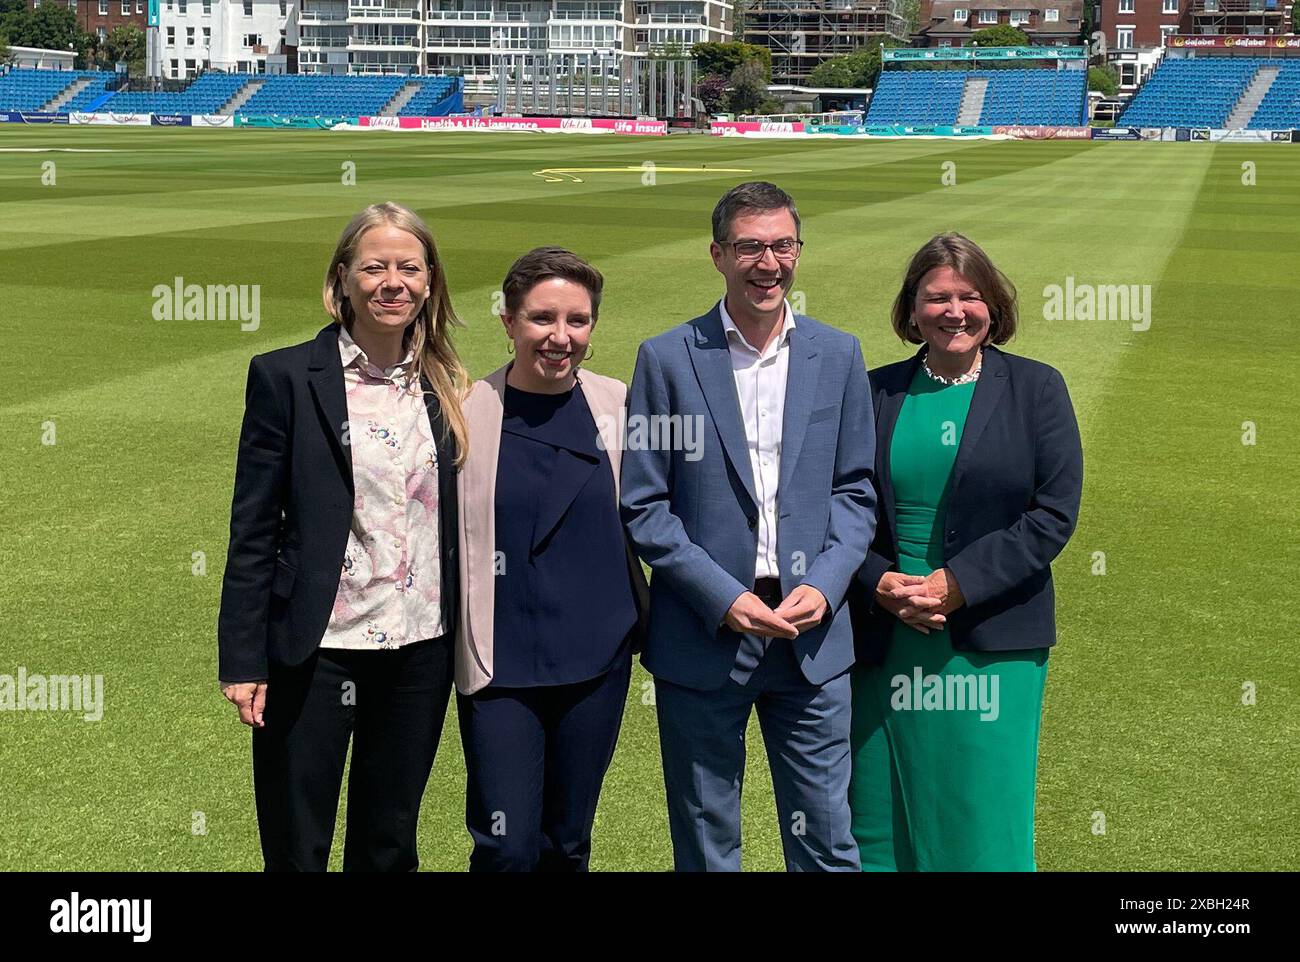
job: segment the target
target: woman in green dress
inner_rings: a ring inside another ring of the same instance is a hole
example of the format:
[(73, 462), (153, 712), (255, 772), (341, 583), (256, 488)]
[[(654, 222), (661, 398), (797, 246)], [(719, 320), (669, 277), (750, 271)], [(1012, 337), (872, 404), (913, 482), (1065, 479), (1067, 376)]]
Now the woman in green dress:
[(902, 339), (921, 346), (915, 357), (871, 371), (877, 438), (876, 486), (880, 511), (876, 535), (851, 600), (859, 658), (853, 674), (851, 810), (864, 871), (1034, 871), (1034, 808), (1038, 745), (1048, 650), (1055, 642), (1055, 615), (1050, 565), (1075, 528), (1082, 482), (1082, 455), (1076, 419), (1061, 375), (1049, 366), (998, 350), (1016, 330), (1015, 290), (977, 245), (957, 233), (934, 237), (914, 255), (893, 309), (893, 326)]

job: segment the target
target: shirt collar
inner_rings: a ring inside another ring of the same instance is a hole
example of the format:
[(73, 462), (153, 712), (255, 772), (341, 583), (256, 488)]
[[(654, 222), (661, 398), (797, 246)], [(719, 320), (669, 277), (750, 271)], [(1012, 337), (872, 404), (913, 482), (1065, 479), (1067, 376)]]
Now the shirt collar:
[(401, 380), (408, 376), (414, 364), (413, 352), (409, 349), (403, 359), (388, 369), (381, 369), (374, 364), (352, 337), (345, 326), (341, 325), (338, 338), (341, 362), (345, 369), (354, 364), (363, 371), (373, 377), (384, 379)]
[[(755, 354), (760, 353), (741, 333), (727, 310), (725, 294), (718, 305), (725, 333), (729, 342), (735, 340)], [(788, 299), (783, 301), (784, 305), (784, 317), (781, 329), (777, 336), (768, 347), (768, 354), (773, 353), (787, 342), (791, 333), (795, 327), (794, 313)]]

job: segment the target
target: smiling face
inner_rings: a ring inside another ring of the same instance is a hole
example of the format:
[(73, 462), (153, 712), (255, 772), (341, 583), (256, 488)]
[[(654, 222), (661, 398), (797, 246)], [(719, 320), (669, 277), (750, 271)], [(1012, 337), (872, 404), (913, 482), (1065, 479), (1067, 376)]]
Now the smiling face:
[(978, 290), (953, 268), (944, 266), (931, 269), (921, 279), (916, 292), (912, 316), (921, 337), (935, 355), (948, 355), (953, 358), (970, 356), (982, 345), (989, 331), (990, 319), (988, 306)]
[(732, 220), (727, 243), (711, 242), (710, 251), (715, 267), (726, 279), (728, 311), (735, 315), (743, 312), (754, 318), (769, 317), (783, 310), (785, 297), (792, 286), (798, 258), (797, 246), (791, 256), (779, 259), (771, 249), (763, 249), (761, 255), (752, 258), (736, 254), (734, 244), (751, 240), (770, 245), (782, 240), (798, 241), (798, 230), (789, 209), (781, 208), (768, 211), (751, 211), (737, 216)]
[(517, 312), (500, 316), (515, 347), (516, 359), (511, 371), (511, 383), (522, 389), (539, 393), (554, 393), (572, 388), (577, 368), (587, 351), (594, 325), (590, 292), (584, 285), (566, 278), (550, 277), (537, 282), (524, 295)]
[(354, 323), (367, 332), (377, 334), (403, 331), (417, 316), (430, 291), (430, 271), (423, 244), (417, 236), (390, 224), (385, 224), (368, 229), (360, 236), (355, 254), (350, 265), (339, 265), (338, 272), (354, 314)]

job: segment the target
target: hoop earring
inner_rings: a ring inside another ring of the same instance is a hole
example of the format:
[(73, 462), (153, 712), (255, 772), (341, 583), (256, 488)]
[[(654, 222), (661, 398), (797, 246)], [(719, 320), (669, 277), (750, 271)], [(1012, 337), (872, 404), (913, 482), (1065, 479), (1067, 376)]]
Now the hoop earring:
[(587, 350), (582, 360), (585, 362), (590, 359), (594, 356), (594, 349), (589, 344)]

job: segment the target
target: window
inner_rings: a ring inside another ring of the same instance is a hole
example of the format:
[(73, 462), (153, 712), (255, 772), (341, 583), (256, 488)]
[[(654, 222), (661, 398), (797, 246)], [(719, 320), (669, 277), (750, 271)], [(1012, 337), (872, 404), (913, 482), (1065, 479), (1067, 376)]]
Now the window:
[(998, 10), (981, 9), (978, 13), (978, 22), (982, 24), (996, 24), (998, 21)]
[(1133, 49), (1134, 27), (1119, 27), (1116, 32), (1116, 49)]
[(965, 23), (969, 18), (969, 10), (962, 8), (956, 8), (954, 11), (953, 19), (955, 23)]
[(192, 27), (186, 27), (186, 46), (193, 46), (195, 38), (195, 28), (191, 26)]
[(76, 0), (68, 0), (68, 9), (75, 11), (76, 9)]
[(135, 9), (136, 14), (140, 14), (144, 13), (144, 5), (143, 0), (136, 0)]
[(261, 45), (261, 36), (257, 34), (248, 34), (244, 36), (244, 45), (247, 47), (253, 47)]
[(98, 13), (103, 16), (108, 15), (108, 0), (99, 0), (98, 7)]
[(1204, 8), (1205, 12), (1219, 12), (1219, 5), (1218, 0), (1204, 0)]
[(1179, 11), (1179, 5), (1178, 0), (1163, 0), (1162, 12), (1166, 14), (1177, 14)]
[(103, 41), (107, 38), (107, 30), (105, 26), (100, 26), (96, 28), (96, 35), (99, 41)]
[(202, 28), (203, 42), (204, 46), (210, 46), (211, 36), (211, 28), (206, 26)]
[(951, 47), (952, 43), (951, 40), (944, 39), (938, 41), (938, 47)]
[(1119, 0), (1118, 13), (1134, 13), (1134, 0)]
[(1016, 26), (1029, 23), (1030, 17), (1030, 10), (1012, 10), (1010, 13), (1010, 24)]
[(243, 5), (243, 13), (245, 17), (251, 17), (253, 14), (253, 5), (252, 0), (244, 0)]
[(282, 16), (286, 16), (287, 12), (287, 5), (286, 0), (280, 0), (279, 7), (281, 17)]
[(1059, 22), (1059, 8), (1047, 8), (1045, 11), (1045, 15), (1044, 22)]
[(170, 25), (166, 27), (166, 44), (169, 46), (175, 46), (175, 27)]
[(131, 13), (131, 0), (121, 0), (121, 12), (123, 16), (129, 16)]
[(202, 9), (203, 15), (211, 15), (211, 0), (203, 0)]
[(178, 0), (178, 12), (182, 14), (187, 13), (187, 0)]

